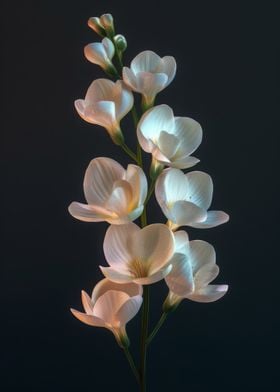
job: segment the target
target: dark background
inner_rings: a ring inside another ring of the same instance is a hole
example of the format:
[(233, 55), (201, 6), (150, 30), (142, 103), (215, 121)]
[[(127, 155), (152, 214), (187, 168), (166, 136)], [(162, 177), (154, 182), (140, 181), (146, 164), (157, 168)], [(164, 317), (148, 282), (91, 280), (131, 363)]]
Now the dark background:
[[(213, 178), (215, 186), (213, 208), (227, 211), (231, 217), (229, 224), (209, 230), (188, 230), (192, 239), (205, 239), (215, 246), (221, 272), (216, 282), (230, 284), (229, 293), (220, 301), (210, 304), (201, 304), (185, 301), (165, 325), (151, 347), (148, 362), (149, 391), (228, 392), (278, 391), (279, 325), (279, 269), (278, 222), (279, 218), (278, 127), (273, 119), (276, 107), (275, 53), (280, 50), (277, 41), (277, 17), (276, 2), (212, 1), (131, 2), (119, 1), (37, 1), (2, 2), (1, 23), (1, 153), (2, 189), (1, 224), (4, 228), (1, 263), (1, 392), (51, 392), (136, 391), (136, 386), (123, 354), (108, 331), (89, 327), (78, 322), (69, 312), (70, 306), (81, 310), (80, 289), (90, 291), (101, 277), (98, 265), (105, 264), (101, 245), (108, 224), (88, 224), (72, 219), (66, 208), (72, 200), (83, 201), (82, 183), (85, 169), (92, 158), (99, 156), (111, 156), (126, 165), (129, 161), (111, 142), (105, 131), (82, 121), (73, 109), (73, 100), (83, 97), (92, 80), (104, 75), (98, 68), (83, 58), (83, 45), (100, 39), (87, 26), (87, 18), (107, 12), (114, 14), (117, 32), (126, 35), (129, 44), (125, 59), (127, 64), (142, 50), (152, 49), (162, 56), (171, 54), (177, 59), (178, 73), (172, 84), (158, 96), (157, 103), (168, 103), (177, 115), (194, 117), (204, 128), (204, 140), (195, 155), (202, 160), (195, 169), (207, 171)], [(153, 286), (152, 323), (159, 317), (161, 303), (166, 294), (166, 287), (160, 283)], [(127, 324), (133, 352), (137, 356), (139, 316)], [(149, 214), (150, 222), (163, 221), (162, 214), (154, 202)], [(133, 130), (128, 119), (125, 130), (127, 143), (133, 146)]]

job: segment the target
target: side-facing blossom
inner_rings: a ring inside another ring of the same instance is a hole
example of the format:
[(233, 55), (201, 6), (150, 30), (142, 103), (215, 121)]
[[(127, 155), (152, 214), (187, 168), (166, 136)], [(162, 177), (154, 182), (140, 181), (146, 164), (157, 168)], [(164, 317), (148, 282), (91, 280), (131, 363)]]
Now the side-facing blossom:
[(144, 151), (151, 153), (154, 159), (162, 165), (184, 169), (192, 166), (199, 162), (197, 158), (190, 156), (198, 147), (202, 140), (202, 129), (198, 122), (188, 117), (175, 117), (171, 108), (167, 105), (163, 104), (155, 107), (146, 112), (142, 117), (138, 125), (137, 134), (139, 142)]
[(133, 282), (143, 285), (154, 283), (164, 278), (170, 272), (172, 267), (169, 262), (169, 260), (173, 254), (174, 246), (174, 237), (172, 232), (165, 224), (152, 224), (141, 229), (135, 223), (129, 223), (125, 225), (115, 226), (110, 226), (106, 233), (103, 246), (105, 257), (110, 267), (100, 267), (104, 275), (109, 279), (118, 283)]
[(136, 219), (141, 215), (144, 207), (144, 203), (147, 193), (147, 179), (142, 169), (138, 166), (133, 164), (129, 164), (126, 171), (118, 162), (110, 158), (102, 157), (98, 157), (91, 161), (86, 171), (83, 184), (85, 197), (88, 204), (84, 204), (76, 202), (72, 202), (69, 207), (69, 211), (72, 216), (80, 220), (88, 222), (97, 222), (106, 221), (112, 224), (123, 224)]
[(84, 50), (84, 54), (87, 60), (94, 64), (98, 65), (106, 71), (113, 71), (111, 70), (115, 68), (114, 67), (112, 63), (112, 58), (114, 57), (115, 51), (115, 47), (113, 43), (109, 38), (105, 37), (102, 41), (103, 42), (97, 42), (91, 43), (85, 46)]
[(144, 102), (147, 107), (152, 105), (157, 94), (170, 84), (175, 77), (176, 69), (176, 62), (173, 56), (166, 56), (162, 58), (152, 51), (147, 50), (140, 53), (131, 62), (130, 68), (126, 67), (123, 68), (123, 79), (128, 86), (134, 91), (143, 94)]
[(120, 127), (120, 121), (131, 109), (133, 105), (133, 95), (126, 87), (122, 81), (113, 82), (107, 79), (97, 79), (92, 82), (86, 93), (85, 99), (79, 99), (75, 101), (75, 107), (80, 116), (86, 121), (90, 123), (102, 126), (108, 131), (114, 142), (118, 144), (124, 141)]
[(93, 290), (91, 297), (84, 291), (82, 291), (82, 302), (85, 313), (72, 309), (71, 310), (74, 316), (82, 322), (88, 325), (98, 327), (103, 327), (109, 329), (115, 336), (119, 344), (122, 346), (128, 345), (128, 339), (126, 333), (126, 324), (136, 315), (140, 308), (142, 303), (142, 287), (134, 283), (124, 284), (119, 284), (112, 282), (107, 279), (103, 279), (97, 284)]
[(206, 173), (199, 171), (195, 171), (185, 174), (179, 169), (170, 168), (164, 170), (157, 179), (155, 190), (156, 198), (163, 212), (168, 219), (172, 227), (176, 228), (180, 226), (186, 225), (198, 228), (210, 228), (224, 223), (228, 221), (229, 217), (224, 211), (207, 211), (211, 204), (213, 193), (213, 183), (211, 177)]
[(175, 249), (174, 254), (170, 261), (172, 265), (172, 270), (165, 279), (170, 291), (166, 300), (164, 306), (167, 311), (178, 304), (184, 298), (199, 302), (212, 302), (218, 300), (228, 291), (228, 285), (217, 285), (209, 284), (218, 276), (219, 268), (216, 264), (216, 255), (213, 246), (206, 242), (199, 240), (189, 241), (187, 233), (183, 231), (174, 232), (175, 242)]

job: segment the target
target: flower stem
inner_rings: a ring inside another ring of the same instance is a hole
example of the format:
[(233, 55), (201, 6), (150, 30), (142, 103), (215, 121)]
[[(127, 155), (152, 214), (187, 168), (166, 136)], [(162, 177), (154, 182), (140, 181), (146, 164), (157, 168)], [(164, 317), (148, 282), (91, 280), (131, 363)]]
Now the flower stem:
[(134, 160), (137, 164), (138, 162), (138, 160), (136, 155), (125, 143), (121, 143), (123, 144), (120, 144), (120, 147)]
[(144, 285), (143, 288), (143, 299), (142, 322), (141, 330), (140, 353), (141, 357), (140, 362), (140, 391), (142, 392), (146, 392), (146, 368), (147, 346), (148, 329), (149, 307), (149, 286)]
[(139, 373), (137, 369), (134, 361), (128, 348), (129, 347), (124, 347), (123, 349), (130, 366), (134, 375), (135, 376), (138, 383), (140, 382)]
[(161, 327), (164, 323), (168, 315), (168, 313), (164, 312), (159, 320), (157, 324), (147, 339), (147, 345), (149, 345), (155, 336), (158, 332)]
[(145, 204), (147, 204), (154, 191), (156, 180), (156, 178), (155, 178), (153, 179), (152, 179), (147, 195), (145, 202)]

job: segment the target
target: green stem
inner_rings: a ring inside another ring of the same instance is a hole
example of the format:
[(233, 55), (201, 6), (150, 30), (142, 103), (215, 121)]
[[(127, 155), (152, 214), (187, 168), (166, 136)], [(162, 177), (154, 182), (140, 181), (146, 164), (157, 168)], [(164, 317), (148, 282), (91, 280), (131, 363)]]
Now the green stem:
[(155, 336), (158, 332), (161, 327), (164, 323), (168, 315), (168, 313), (164, 312), (159, 320), (157, 324), (147, 339), (147, 345), (149, 345)]
[(153, 179), (152, 179), (147, 195), (145, 202), (145, 204), (147, 204), (154, 191), (156, 180), (156, 178), (155, 178)]
[(147, 346), (148, 329), (149, 307), (149, 286), (145, 285), (143, 287), (143, 299), (142, 322), (141, 334), (140, 351), (141, 356), (140, 361), (140, 391), (142, 392), (146, 392), (146, 368)]
[(125, 143), (121, 143), (123, 144), (120, 144), (120, 147), (134, 160), (137, 164), (138, 162), (138, 160), (136, 155)]
[(135, 376), (138, 383), (140, 382), (139, 373), (137, 369), (134, 361), (128, 348), (129, 347), (124, 347), (123, 349), (130, 366), (134, 375)]

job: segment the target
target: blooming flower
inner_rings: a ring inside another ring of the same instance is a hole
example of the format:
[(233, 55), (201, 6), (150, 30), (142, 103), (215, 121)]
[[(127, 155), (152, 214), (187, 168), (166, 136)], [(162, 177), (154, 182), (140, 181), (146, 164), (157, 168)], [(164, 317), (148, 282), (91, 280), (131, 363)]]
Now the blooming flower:
[(106, 233), (104, 241), (104, 249), (105, 257), (110, 267), (100, 267), (104, 275), (109, 279), (118, 283), (133, 282), (143, 285), (154, 283), (164, 278), (170, 271), (172, 267), (168, 262), (173, 254), (174, 246), (174, 237), (172, 232), (166, 225), (160, 224), (152, 224), (141, 229), (135, 223), (129, 223), (125, 225), (115, 226), (110, 226)]
[(202, 139), (202, 130), (199, 124), (193, 119), (185, 117), (174, 117), (172, 109), (167, 105), (159, 105), (146, 112), (142, 117), (138, 125), (137, 134), (139, 142), (144, 151), (151, 153), (154, 159), (163, 165), (180, 168), (188, 168), (196, 164), (199, 160), (189, 155), (195, 151), (200, 144)]
[(114, 67), (111, 60), (114, 56), (115, 52), (115, 47), (113, 43), (109, 38), (105, 37), (102, 41), (103, 42), (97, 42), (91, 43), (85, 46), (84, 50), (84, 54), (87, 60), (94, 64), (98, 65), (106, 71), (107, 71), (111, 72), (114, 68)]
[(210, 284), (217, 276), (219, 272), (219, 268), (216, 264), (216, 258), (215, 251), (212, 245), (204, 241), (199, 240), (189, 241), (187, 233), (183, 231), (174, 232), (175, 242), (175, 249), (174, 254), (170, 261), (173, 266), (171, 272), (164, 278), (170, 291), (164, 306), (166, 311), (175, 306), (184, 298), (199, 302), (212, 302), (218, 300), (228, 291), (228, 285), (214, 285)]
[(224, 223), (228, 221), (229, 217), (224, 211), (207, 211), (212, 201), (213, 189), (213, 185), (211, 177), (207, 174), (199, 171), (195, 171), (185, 174), (179, 169), (170, 168), (164, 170), (157, 179), (155, 190), (156, 198), (163, 212), (170, 222), (172, 228), (176, 228), (180, 226), (186, 225), (198, 228), (210, 228)]
[(119, 144), (123, 142), (122, 134), (120, 128), (120, 121), (131, 109), (133, 105), (133, 95), (125, 86), (123, 82), (119, 81), (115, 83), (107, 79), (98, 79), (93, 81), (88, 89), (84, 100), (79, 99), (75, 101), (75, 107), (79, 114), (85, 121), (105, 127), (115, 143)]
[(82, 302), (85, 312), (85, 314), (74, 309), (70, 310), (76, 318), (87, 325), (106, 328), (113, 332), (118, 342), (121, 346), (125, 346), (129, 344), (125, 329), (127, 321), (129, 321), (136, 315), (140, 308), (142, 303), (142, 287), (134, 283), (124, 284), (117, 284), (106, 279), (103, 279), (94, 287), (91, 298), (86, 292), (82, 291)]
[(176, 71), (176, 62), (173, 56), (166, 56), (161, 58), (154, 52), (148, 50), (142, 52), (135, 57), (131, 63), (130, 68), (126, 67), (123, 68), (123, 79), (125, 82), (132, 90), (142, 94), (147, 107), (152, 106), (156, 95), (171, 83), (174, 78)]
[(80, 220), (88, 222), (95, 222), (106, 221), (112, 224), (122, 224), (134, 220), (142, 214), (144, 202), (147, 194), (147, 182), (146, 177), (142, 169), (136, 165), (129, 164), (126, 171), (118, 162), (112, 159), (104, 157), (100, 157), (92, 160), (87, 168), (84, 179), (84, 193), (88, 204), (84, 204), (76, 202), (72, 202), (69, 207), (69, 211), (72, 216)]

